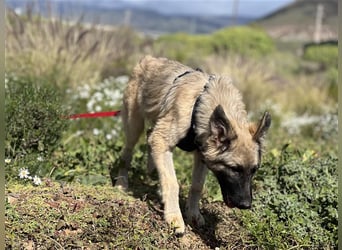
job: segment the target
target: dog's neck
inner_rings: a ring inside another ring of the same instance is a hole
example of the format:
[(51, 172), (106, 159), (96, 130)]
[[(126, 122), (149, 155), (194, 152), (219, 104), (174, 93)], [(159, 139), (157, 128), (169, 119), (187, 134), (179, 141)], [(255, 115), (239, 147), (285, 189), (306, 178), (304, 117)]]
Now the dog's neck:
[[(204, 86), (202, 91), (198, 97), (196, 99), (192, 112), (191, 122), (190, 127), (185, 137), (180, 140), (176, 146), (185, 151), (190, 152), (195, 150), (198, 149), (198, 145), (195, 143), (196, 133), (196, 115), (202, 94), (206, 92), (209, 87), (210, 83), (214, 78), (215, 80), (215, 75), (209, 75), (208, 81)], [(177, 77), (175, 80), (189, 73), (191, 73), (191, 71), (186, 71), (186, 72)], [(198, 69), (195, 70), (203, 72), (202, 70)]]

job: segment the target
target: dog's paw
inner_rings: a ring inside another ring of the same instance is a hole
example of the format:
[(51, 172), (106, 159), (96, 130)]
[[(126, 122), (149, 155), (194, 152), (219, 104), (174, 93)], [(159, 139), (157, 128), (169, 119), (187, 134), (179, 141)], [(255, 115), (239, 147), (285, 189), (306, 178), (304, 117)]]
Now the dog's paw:
[(128, 170), (124, 168), (120, 168), (118, 173), (116, 177), (114, 177), (115, 183), (115, 185), (114, 186), (121, 190), (126, 191), (128, 190)]
[(127, 191), (128, 189), (128, 182), (127, 178), (117, 178), (115, 183), (115, 187), (123, 191)]
[(182, 217), (181, 213), (168, 213), (164, 215), (166, 221), (171, 227), (174, 231), (177, 236), (181, 236), (184, 235), (185, 231), (185, 224)]
[(187, 223), (191, 225), (191, 226), (200, 227), (204, 226), (205, 224), (205, 220), (201, 213), (199, 211), (193, 212), (189, 210), (187, 210), (186, 213), (186, 219)]

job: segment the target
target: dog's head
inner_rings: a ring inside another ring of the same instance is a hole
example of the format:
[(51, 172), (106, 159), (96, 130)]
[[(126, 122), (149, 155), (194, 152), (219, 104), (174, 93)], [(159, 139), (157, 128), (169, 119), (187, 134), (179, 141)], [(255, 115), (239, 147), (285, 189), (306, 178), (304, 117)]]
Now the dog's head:
[(208, 167), (216, 176), (220, 185), (224, 201), (228, 207), (236, 207), (242, 209), (247, 209), (251, 207), (252, 201), (252, 177), (260, 165), (263, 139), (271, 123), (271, 117), (269, 113), (265, 113), (258, 124), (237, 124), (236, 121), (230, 121), (222, 108), (219, 104), (215, 109), (210, 118), (209, 123), (209, 132), (198, 136), (196, 140), (198, 144), (204, 160)]

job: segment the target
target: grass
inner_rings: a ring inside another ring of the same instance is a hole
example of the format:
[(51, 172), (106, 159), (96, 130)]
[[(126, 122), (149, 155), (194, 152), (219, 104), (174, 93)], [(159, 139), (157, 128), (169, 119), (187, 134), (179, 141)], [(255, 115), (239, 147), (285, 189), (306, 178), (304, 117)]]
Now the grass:
[[(14, 248), (19, 248), (30, 244), (39, 249), (52, 247), (101, 248), (113, 248), (130, 249), (139, 247), (165, 249), (212, 249), (216, 247), (224, 249), (267, 249), (271, 248), (278, 249), (300, 248), (315, 249), (333, 249), (337, 243), (337, 212), (336, 208), (337, 192), (336, 166), (337, 160), (336, 156), (319, 155), (319, 152), (312, 151), (300, 152), (293, 145), (282, 151), (275, 148), (266, 154), (262, 167), (257, 173), (254, 182), (254, 202), (252, 211), (242, 211), (235, 209), (228, 209), (223, 203), (221, 197), (215, 198), (214, 191), (219, 192), (217, 183), (210, 175), (206, 182), (201, 208), (207, 223), (204, 228), (195, 228), (187, 227), (187, 234), (182, 238), (175, 238), (163, 219), (162, 206), (157, 192), (158, 182), (142, 174), (146, 171), (137, 167), (136, 164), (147, 164), (143, 156), (135, 155), (130, 181), (134, 184), (127, 194), (110, 186), (108, 173), (107, 184), (91, 185), (57, 182), (45, 177), (41, 186), (34, 186), (22, 180), (12, 181), (6, 186), (6, 246)], [(187, 164), (184, 155), (178, 154), (176, 161), (177, 174), (181, 184), (181, 208), (183, 209), (189, 186), (189, 177), (186, 172), (180, 171), (179, 167), (185, 168)], [(301, 188), (300, 193), (296, 188)]]
[(313, 114), (320, 114), (327, 111), (330, 111), (336, 102), (329, 92), (330, 86), (328, 78), (320, 77), (319, 73), (311, 75), (301, 72), (294, 72), (293, 63), (298, 70), (301, 59), (278, 52), (270, 56), (265, 56), (262, 61), (258, 58), (246, 58), (239, 55), (233, 54), (224, 57), (210, 56), (205, 59), (203, 63), (203, 67), (206, 71), (218, 74), (223, 74), (232, 76), (235, 84), (243, 94), (243, 98), (248, 110), (254, 112), (263, 109), (266, 102), (272, 103), (274, 109), (276, 105), (278, 110), (284, 114), (291, 113), (302, 115), (306, 113)]
[(8, 71), (14, 71), (19, 75), (27, 77), (33, 77), (38, 76), (47, 78), (52, 83), (60, 87), (71, 86), (77, 87), (81, 84), (93, 84), (109, 75), (126, 73), (131, 58), (136, 62), (135, 54), (140, 43), (137, 34), (127, 27), (120, 27), (109, 30), (102, 29), (94, 24), (90, 27), (83, 25), (80, 21), (73, 23), (65, 23), (57, 19), (46, 19), (39, 16), (28, 15), (24, 18), (17, 16), (13, 11), (8, 10), (6, 16), (6, 29), (7, 33), (6, 40), (6, 67)]

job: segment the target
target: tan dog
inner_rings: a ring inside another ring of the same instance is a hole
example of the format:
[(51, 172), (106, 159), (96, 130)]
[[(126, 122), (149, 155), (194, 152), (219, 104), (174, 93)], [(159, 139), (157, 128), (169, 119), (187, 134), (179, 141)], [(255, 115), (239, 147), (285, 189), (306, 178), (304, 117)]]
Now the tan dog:
[(199, 209), (199, 201), (206, 174), (208, 169), (212, 170), (219, 182), (224, 200), (227, 206), (246, 209), (251, 207), (252, 197), (252, 176), (260, 165), (262, 148), (262, 140), (271, 123), (270, 115), (266, 112), (257, 126), (248, 122), (244, 104), (241, 95), (232, 83), (230, 78), (210, 75), (164, 58), (156, 58), (146, 55), (134, 69), (131, 79), (124, 93), (122, 116), (126, 138), (125, 145), (121, 158), (122, 162), (118, 176), (111, 176), (113, 183), (124, 189), (128, 189), (128, 175), (133, 149), (144, 129), (145, 120), (150, 122), (152, 127), (148, 134), (148, 142), (150, 149), (149, 167), (155, 166), (158, 172), (161, 186), (165, 220), (174, 228), (177, 234), (184, 234), (185, 226), (179, 205), (179, 189), (172, 158), (172, 151), (177, 146), (185, 150), (194, 152), (194, 164), (192, 178), (192, 184), (186, 206), (185, 215), (189, 222), (198, 226), (204, 225), (204, 221)]

